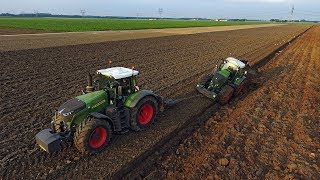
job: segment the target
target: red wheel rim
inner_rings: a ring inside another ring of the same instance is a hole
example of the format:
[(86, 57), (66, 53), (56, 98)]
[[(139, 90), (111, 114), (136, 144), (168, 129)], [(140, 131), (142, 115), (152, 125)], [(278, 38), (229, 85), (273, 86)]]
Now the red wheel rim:
[(92, 148), (96, 149), (102, 146), (105, 142), (107, 138), (107, 130), (105, 128), (99, 127), (95, 129), (91, 134), (89, 138), (89, 144)]
[(226, 97), (226, 101), (229, 101), (232, 95), (232, 93), (229, 93)]
[(154, 113), (154, 109), (152, 105), (149, 103), (147, 103), (142, 106), (140, 111), (138, 115), (138, 120), (140, 124), (145, 125), (149, 123), (153, 117)]
[(240, 88), (239, 88), (237, 93), (236, 96), (240, 95), (243, 91), (244, 87), (244, 85), (241, 85)]

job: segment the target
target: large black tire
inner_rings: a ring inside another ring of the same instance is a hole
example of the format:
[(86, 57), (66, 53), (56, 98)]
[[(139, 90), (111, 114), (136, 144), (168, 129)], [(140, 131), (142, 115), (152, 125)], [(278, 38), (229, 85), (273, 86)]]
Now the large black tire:
[(219, 93), (218, 98), (218, 102), (222, 105), (223, 105), (227, 104), (230, 100), (232, 96), (234, 91), (233, 87), (230, 86), (230, 85), (226, 85), (222, 87), (220, 92)]
[(130, 126), (132, 130), (137, 131), (141, 131), (146, 129), (153, 123), (155, 118), (158, 113), (158, 103), (156, 99), (154, 97), (150, 96), (146, 96), (141, 100), (139, 102), (135, 107), (130, 110)]
[(234, 91), (234, 97), (236, 97), (242, 94), (243, 92), (244, 94), (244, 92), (247, 87), (246, 86), (248, 85), (248, 81), (249, 80), (245, 79), (237, 86), (236, 87)]
[(80, 152), (85, 153), (98, 153), (102, 151), (110, 144), (112, 136), (112, 129), (110, 125), (107, 121), (99, 119), (97, 119), (93, 117), (89, 117), (85, 120), (78, 126), (74, 135), (74, 143), (76, 147)]

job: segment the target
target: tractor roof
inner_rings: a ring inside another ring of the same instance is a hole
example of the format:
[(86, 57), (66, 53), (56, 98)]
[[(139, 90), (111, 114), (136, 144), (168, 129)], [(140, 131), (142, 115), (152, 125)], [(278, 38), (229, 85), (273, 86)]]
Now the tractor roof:
[(226, 60), (231, 63), (241, 68), (244, 68), (245, 66), (245, 64), (241, 61), (237, 59), (232, 57), (228, 57)]
[(111, 67), (113, 68), (102, 69), (97, 71), (97, 73), (99, 73), (106, 76), (113, 77), (115, 79), (121, 79), (137, 75), (139, 74), (139, 71), (134, 70), (132, 69), (121, 67)]

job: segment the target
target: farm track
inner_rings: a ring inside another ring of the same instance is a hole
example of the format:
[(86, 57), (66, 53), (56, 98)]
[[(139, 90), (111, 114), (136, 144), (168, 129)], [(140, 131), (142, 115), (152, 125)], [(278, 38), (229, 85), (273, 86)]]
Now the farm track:
[(0, 53), (0, 60), (1, 74), (0, 79), (1, 87), (0, 112), (2, 116), (0, 120), (0, 128), (2, 139), (0, 143), (0, 168), (1, 176), (5, 179), (10, 179), (16, 177), (28, 177), (32, 178), (68, 176), (90, 177), (97, 176), (110, 176), (119, 170), (122, 166), (141, 154), (175, 129), (181, 126), (184, 122), (211, 105), (211, 101), (204, 99), (191, 99), (176, 107), (167, 110), (150, 130), (139, 133), (130, 133), (126, 135), (117, 137), (113, 145), (106, 151), (96, 156), (82, 157), (72, 146), (60, 153), (51, 155), (41, 152), (34, 144), (34, 136), (41, 129), (48, 126), (53, 110), (63, 102), (79, 94), (80, 87), (84, 85), (85, 77), (88, 72), (93, 72), (97, 69), (105, 68), (109, 59), (113, 60), (113, 66), (134, 66), (141, 71), (140, 81), (146, 89), (151, 89), (165, 97), (172, 98), (195, 94), (194, 85), (200, 75), (211, 70), (220, 60), (230, 55), (247, 58), (251, 62), (255, 62), (260, 55), (269, 53), (298, 34), (306, 30), (308, 26), (280, 26), (273, 27), (221, 32), (166, 37), (114, 42), (27, 50), (23, 50)]
[(318, 179), (320, 175), (320, 99), (320, 73), (320, 63), (319, 59), (320, 51), (320, 26), (315, 26), (309, 30), (267, 63), (259, 68), (259, 76), (254, 79), (254, 83), (257, 87), (251, 90), (243, 97), (223, 107), (210, 118), (204, 122), (182, 141), (166, 152), (159, 154), (146, 165), (132, 170), (126, 178), (135, 178), (147, 177), (147, 179), (162, 178), (187, 179), (223, 179), (227, 178), (254, 179)]

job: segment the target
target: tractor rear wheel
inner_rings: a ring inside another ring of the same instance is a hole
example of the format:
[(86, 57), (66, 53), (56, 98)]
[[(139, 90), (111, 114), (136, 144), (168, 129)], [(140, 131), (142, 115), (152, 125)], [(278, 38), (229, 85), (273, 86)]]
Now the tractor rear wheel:
[(93, 117), (89, 117), (85, 120), (78, 126), (74, 135), (74, 143), (76, 147), (80, 152), (85, 153), (98, 153), (104, 150), (109, 144), (111, 140), (112, 135), (112, 131), (111, 127), (107, 121), (99, 119), (97, 119)]
[(131, 109), (130, 115), (131, 115), (130, 121), (131, 129), (135, 131), (139, 131), (144, 130), (150, 126), (153, 123), (156, 116), (158, 112), (158, 104), (157, 100), (154, 97), (148, 96), (139, 101), (139, 102), (135, 107)]
[(236, 97), (240, 95), (242, 94), (240, 93), (243, 93), (245, 89), (248, 84), (247, 82), (248, 82), (246, 79), (242, 81), (235, 89), (234, 96)]
[(218, 100), (221, 105), (223, 105), (227, 104), (230, 100), (233, 94), (234, 90), (230, 85), (226, 85), (222, 87), (220, 92), (219, 95)]

